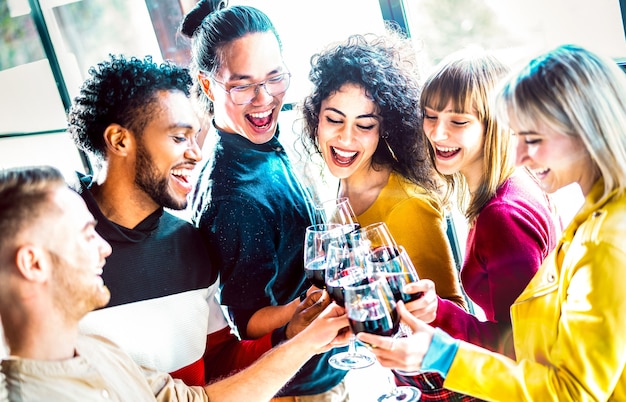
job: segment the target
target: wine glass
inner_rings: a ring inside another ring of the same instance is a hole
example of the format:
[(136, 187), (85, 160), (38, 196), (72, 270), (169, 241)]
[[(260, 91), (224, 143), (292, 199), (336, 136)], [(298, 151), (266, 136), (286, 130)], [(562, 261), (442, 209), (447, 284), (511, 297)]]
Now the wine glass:
[(320, 203), (315, 206), (316, 218), (320, 223), (327, 223), (352, 224), (358, 224), (358, 221), (347, 196), (338, 198), (327, 200)]
[[(345, 305), (351, 329), (354, 334), (365, 332), (383, 336), (393, 336), (397, 333), (400, 321), (396, 309), (396, 299), (387, 281), (383, 276), (368, 283), (357, 286), (346, 286), (345, 291)], [(394, 381), (394, 389), (390, 392), (382, 395), (376, 400), (380, 402), (389, 401), (402, 401), (407, 402), (421, 400), (421, 391), (417, 388), (410, 386), (396, 386)]]
[(364, 332), (384, 336), (390, 336), (397, 332), (399, 324), (399, 320), (396, 308), (396, 302), (393, 294), (388, 284), (384, 278), (381, 278), (359, 284), (349, 285), (344, 287), (344, 295), (346, 311), (352, 332), (356, 335), (360, 332)]
[(342, 243), (346, 243), (346, 233), (356, 228), (356, 224), (348, 225), (344, 225), (337, 223), (327, 223), (325, 224), (317, 224), (307, 227), (305, 232), (304, 251), (304, 269), (307, 279), (315, 286), (320, 289), (325, 289), (326, 258), (328, 246), (333, 240)]
[(380, 247), (371, 251), (370, 258), (372, 274), (375, 278), (382, 278), (386, 279), (396, 301), (402, 301), (406, 303), (420, 298), (424, 292), (419, 292), (411, 294), (403, 291), (406, 284), (418, 281), (419, 277), (413, 264), (408, 254), (403, 246), (397, 246), (397, 248), (384, 247)]
[[(366, 262), (366, 253), (359, 247), (353, 247), (348, 244), (340, 242), (331, 242), (329, 245), (326, 260), (326, 290), (333, 301), (342, 307), (345, 306), (344, 299), (344, 287), (351, 285), (359, 285), (369, 282), (368, 268), (365, 266)], [(329, 358), (329, 364), (335, 368), (345, 370), (363, 368), (370, 366), (375, 362), (375, 357), (371, 354), (364, 353), (356, 349), (356, 337), (353, 333), (349, 341), (348, 351), (337, 353)]]
[[(423, 296), (423, 292), (411, 293), (406, 293), (403, 288), (406, 284), (418, 281), (419, 277), (413, 264), (408, 254), (403, 246), (398, 246), (396, 250), (391, 251), (385, 250), (382, 253), (380, 248), (371, 252), (370, 259), (373, 278), (384, 278), (387, 282), (394, 296), (396, 302), (401, 300), (406, 303), (416, 300)], [(400, 323), (399, 331), (393, 336), (398, 338), (407, 337), (412, 334), (410, 327), (403, 323)], [(422, 371), (414, 372), (410, 372), (394, 369), (393, 372), (400, 375), (409, 376), (418, 374)], [(396, 256), (389, 258), (393, 253)]]
[(374, 251), (378, 250), (379, 258), (384, 259), (391, 259), (394, 255), (394, 250), (397, 249), (397, 244), (390, 232), (387, 226), (384, 222), (377, 222), (359, 228), (349, 234), (349, 241), (354, 244), (358, 243), (365, 246), (369, 247), (370, 250)]

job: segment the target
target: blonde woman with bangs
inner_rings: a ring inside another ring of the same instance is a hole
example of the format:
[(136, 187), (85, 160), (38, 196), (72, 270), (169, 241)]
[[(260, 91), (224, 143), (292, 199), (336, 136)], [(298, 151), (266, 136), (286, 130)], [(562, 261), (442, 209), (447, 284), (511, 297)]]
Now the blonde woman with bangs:
[[(514, 139), (507, 128), (497, 123), (488, 101), (498, 81), (510, 70), (493, 56), (481, 51), (468, 50), (451, 55), (441, 63), (426, 81), (420, 99), (420, 105), (423, 115), (423, 130), (429, 144), (430, 156), (437, 170), (447, 183), (447, 198), (454, 196), (469, 225), (465, 256), (460, 273), (461, 282), (467, 295), (484, 311), (485, 321), (442, 298), (431, 297), (436, 306), (436, 317), (431, 325), (442, 329), (454, 337), (503, 353), (511, 357), (515, 356), (511, 336), (510, 307), (535, 274), (544, 259), (555, 246), (558, 229), (548, 197), (528, 170), (515, 168)], [(406, 378), (406, 382), (420, 388), (426, 397), (438, 400), (467, 400), (472, 399), (441, 388), (444, 379), (437, 373), (429, 372)]]
[(400, 316), (414, 330), (412, 337), (392, 342), (387, 338), (361, 334), (360, 339), (376, 347), (373, 351), (383, 366), (408, 370), (436, 370), (444, 376), (446, 388), (488, 400), (547, 401), (626, 401), (626, 321), (623, 317), (626, 301), (623, 285), (626, 280), (626, 137), (626, 77), (614, 61), (575, 45), (563, 45), (532, 60), (518, 72), (507, 79), (495, 96), (498, 119), (509, 126), (517, 139), (517, 163), (531, 169), (539, 180), (542, 188), (549, 193), (575, 183), (586, 197), (583, 205), (566, 228), (554, 250), (511, 307), (512, 331), (515, 348), (515, 361), (511, 358), (451, 337), (439, 329), (435, 329), (412, 316), (400, 303), (398, 309)]

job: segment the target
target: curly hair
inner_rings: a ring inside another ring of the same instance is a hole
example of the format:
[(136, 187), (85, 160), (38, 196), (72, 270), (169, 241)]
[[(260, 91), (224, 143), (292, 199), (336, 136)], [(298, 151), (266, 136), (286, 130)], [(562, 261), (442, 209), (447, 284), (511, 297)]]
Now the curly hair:
[(128, 59), (121, 55), (117, 56), (111, 54), (109, 60), (104, 61), (89, 69), (89, 77), (82, 86), (79, 95), (75, 98), (68, 115), (68, 130), (77, 146), (103, 160), (106, 159), (106, 153), (103, 132), (110, 125), (116, 123), (132, 131), (135, 135), (140, 136), (148, 122), (153, 118), (156, 108), (157, 92), (162, 91), (181, 91), (189, 96), (192, 83), (188, 70), (167, 61), (161, 64), (154, 63), (150, 55), (142, 59), (133, 57)]
[(415, 183), (432, 190), (437, 188), (434, 178), (434, 169), (427, 153), (427, 146), (421, 132), (421, 113), (419, 113), (419, 99), (421, 90), (416, 54), (409, 40), (395, 26), (388, 26), (384, 34), (358, 34), (349, 36), (344, 42), (332, 44), (323, 51), (312, 56), (309, 78), (313, 85), (313, 90), (304, 100), (302, 104), (304, 122), (302, 140), (305, 149), (311, 154), (320, 153), (317, 130), (322, 101), (337, 92), (344, 84), (355, 84), (363, 88), (377, 107), (382, 120), (380, 140), (372, 158), (373, 167), (389, 166), (404, 177)]

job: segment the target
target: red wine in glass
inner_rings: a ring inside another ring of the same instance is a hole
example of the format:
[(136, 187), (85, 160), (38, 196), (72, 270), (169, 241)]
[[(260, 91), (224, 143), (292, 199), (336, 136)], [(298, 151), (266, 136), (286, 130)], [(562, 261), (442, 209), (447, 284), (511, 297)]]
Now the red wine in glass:
[(385, 263), (390, 261), (399, 256), (400, 252), (398, 248), (393, 246), (380, 246), (371, 250), (370, 261), (377, 263)]
[(340, 273), (340, 277), (336, 279), (328, 279), (326, 282), (326, 289), (332, 300), (342, 307), (345, 307), (344, 292), (345, 287), (350, 286), (356, 286), (365, 284), (369, 282), (369, 278), (366, 276), (361, 267), (350, 267), (342, 270)]
[(326, 285), (325, 284), (325, 280), (326, 264), (325, 257), (319, 257), (308, 263), (305, 267), (305, 273), (306, 277), (311, 283), (313, 285), (320, 289), (324, 289)]
[(423, 292), (411, 293), (405, 293), (403, 289), (406, 284), (416, 281), (408, 273), (400, 272), (396, 272), (394, 273), (381, 273), (378, 275), (385, 278), (393, 294), (396, 301), (402, 301), (406, 303), (419, 299), (423, 294)]
[(371, 251), (369, 258), (371, 262), (373, 271), (373, 276), (377, 278), (384, 277), (387, 281), (396, 301), (402, 300), (406, 303), (420, 298), (423, 294), (423, 292), (414, 293), (414, 294), (404, 292), (404, 287), (406, 284), (418, 281), (419, 277), (404, 247), (400, 246), (396, 247), (379, 247)]
[(399, 322), (398, 315), (394, 306), (391, 311), (386, 311), (380, 301), (376, 300), (370, 300), (362, 304), (362, 309), (352, 309), (348, 317), (351, 329), (354, 334), (361, 332), (365, 332), (382, 336), (391, 336), (396, 333), (399, 327)]

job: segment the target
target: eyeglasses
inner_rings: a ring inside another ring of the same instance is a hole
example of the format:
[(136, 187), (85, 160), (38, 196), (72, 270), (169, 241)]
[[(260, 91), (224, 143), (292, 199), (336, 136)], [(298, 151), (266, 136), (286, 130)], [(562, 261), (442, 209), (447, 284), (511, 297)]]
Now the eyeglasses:
[(259, 87), (263, 87), (270, 96), (276, 96), (285, 93), (290, 84), (290, 73), (286, 73), (280, 74), (263, 81), (251, 84), (234, 86), (229, 89), (226, 88), (226, 84), (215, 80), (214, 81), (220, 85), (224, 91), (230, 95), (232, 102), (238, 105), (245, 105), (251, 103), (258, 94)]

